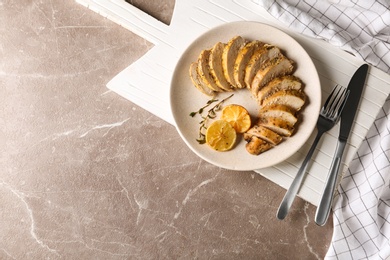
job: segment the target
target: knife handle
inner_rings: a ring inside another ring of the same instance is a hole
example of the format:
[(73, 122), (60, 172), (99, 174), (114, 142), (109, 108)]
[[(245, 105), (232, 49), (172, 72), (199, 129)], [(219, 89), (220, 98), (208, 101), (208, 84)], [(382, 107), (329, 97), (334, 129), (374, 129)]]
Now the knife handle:
[(334, 193), (340, 166), (342, 157), (346, 143), (345, 141), (341, 141), (339, 140), (334, 158), (331, 165), (330, 172), (328, 176), (322, 197), (316, 211), (315, 217), (315, 221), (317, 225), (324, 226), (329, 216), (333, 198)]

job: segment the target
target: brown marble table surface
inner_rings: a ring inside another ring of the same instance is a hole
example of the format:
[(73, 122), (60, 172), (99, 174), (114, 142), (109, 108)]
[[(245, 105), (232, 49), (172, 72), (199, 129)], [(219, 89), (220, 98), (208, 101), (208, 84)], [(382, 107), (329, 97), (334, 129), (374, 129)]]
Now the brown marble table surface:
[[(107, 89), (105, 84), (122, 70), (148, 51), (152, 44), (72, 0), (16, 1), (0, 1), (0, 82), (2, 99), (0, 114), (1, 129), (0, 214), (0, 259), (323, 259), (330, 243), (333, 230), (331, 217), (325, 227), (318, 227), (314, 222), (315, 207), (299, 198), (295, 200), (291, 212), (284, 221), (278, 221), (274, 215), (286, 190), (253, 172), (236, 172), (218, 168), (197, 157), (180, 138), (174, 127)], [(168, 24), (174, 7), (174, 0), (152, 1), (129, 1)]]

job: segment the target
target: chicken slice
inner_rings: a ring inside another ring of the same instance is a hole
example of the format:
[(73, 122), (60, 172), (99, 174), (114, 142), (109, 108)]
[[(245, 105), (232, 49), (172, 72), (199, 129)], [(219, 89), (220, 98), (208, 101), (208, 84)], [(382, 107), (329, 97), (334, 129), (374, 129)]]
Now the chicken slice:
[(215, 95), (215, 91), (214, 91), (206, 85), (204, 83), (199, 77), (197, 70), (198, 63), (197, 62), (193, 62), (190, 66), (189, 73), (191, 79), (195, 87), (200, 91), (205, 94), (209, 96), (213, 96)]
[(285, 105), (277, 104), (270, 104), (265, 106), (264, 106), (260, 109), (259, 113), (259, 117), (274, 117), (279, 118), (286, 121), (291, 125), (295, 125), (297, 121), (297, 117), (295, 116), (296, 112), (294, 109)]
[(290, 89), (301, 90), (303, 87), (302, 81), (297, 77), (292, 75), (288, 75), (284, 76), (278, 77), (270, 81), (267, 85), (260, 89), (257, 95), (257, 99), (260, 105), (262, 105), (263, 99), (267, 97), (280, 90), (285, 90)]
[(285, 105), (292, 108), (296, 111), (299, 111), (305, 103), (305, 94), (301, 91), (293, 89), (290, 89), (286, 90), (280, 90), (271, 95), (264, 99), (262, 105), (265, 106), (272, 104), (278, 104)]
[(198, 61), (198, 73), (200, 78), (208, 87), (214, 91), (221, 92), (223, 92), (223, 89), (219, 88), (211, 74), (210, 69), (209, 62), (210, 50), (202, 50), (202, 51), (199, 56)]
[(291, 124), (291, 122), (282, 119), (277, 117), (263, 117), (261, 116), (258, 121), (257, 124), (269, 129), (280, 135), (285, 137), (289, 137), (293, 134), (294, 130), (294, 124)]
[(250, 154), (257, 155), (266, 151), (272, 148), (273, 146), (272, 144), (256, 136), (252, 136), (249, 141), (246, 145), (246, 149)]
[(249, 129), (245, 134), (244, 132), (244, 139), (248, 141), (253, 136), (259, 137), (260, 138), (264, 140), (273, 145), (277, 145), (278, 144), (283, 140), (282, 136), (281, 136), (273, 131), (263, 126), (259, 125), (254, 125), (253, 127)]
[(228, 42), (224, 48), (224, 50), (222, 56), (222, 66), (224, 73), (224, 75), (227, 80), (232, 86), (237, 87), (235, 83), (234, 76), (234, 66), (238, 53), (242, 47), (246, 44), (246, 40), (240, 36), (236, 36), (229, 40)]
[(248, 42), (243, 48), (242, 47), (238, 53), (234, 66), (234, 79), (237, 87), (240, 88), (245, 88), (245, 80), (244, 82), (245, 74), (245, 70), (251, 57), (256, 50), (261, 49), (264, 44), (265, 43), (263, 43), (259, 41), (250, 41), (252, 42)]
[(280, 49), (277, 47), (272, 45), (266, 44), (261, 47), (255, 51), (248, 62), (248, 63), (245, 69), (245, 74), (244, 81), (247, 88), (250, 88), (252, 82), (257, 72), (260, 68), (264, 66), (265, 63), (281, 55), (282, 55)]
[(284, 56), (281, 56), (269, 61), (268, 63), (257, 72), (251, 84), (251, 91), (254, 97), (257, 97), (258, 91), (273, 79), (277, 77), (287, 75), (292, 73), (294, 68), (293, 61)]
[(218, 41), (213, 47), (210, 52), (209, 62), (210, 72), (219, 88), (220, 88), (226, 91), (232, 91), (233, 89), (232, 85), (230, 85), (230, 84), (225, 77), (222, 66), (222, 56), (224, 48), (226, 44), (219, 42)]

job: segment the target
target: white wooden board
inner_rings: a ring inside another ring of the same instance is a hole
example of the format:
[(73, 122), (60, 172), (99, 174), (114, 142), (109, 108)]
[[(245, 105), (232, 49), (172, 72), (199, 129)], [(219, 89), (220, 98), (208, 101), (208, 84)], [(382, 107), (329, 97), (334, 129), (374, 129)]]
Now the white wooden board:
[[(121, 72), (108, 83), (107, 87), (122, 96), (168, 122), (174, 124), (170, 109), (169, 95), (170, 81), (175, 65), (181, 54), (190, 43), (201, 34), (213, 27), (229, 22), (246, 20), (263, 22), (274, 26), (284, 31), (293, 37), (304, 47), (311, 57), (319, 73), (324, 100), (336, 83), (347, 87), (350, 78), (363, 61), (323, 41), (312, 39), (290, 31), (273, 18), (263, 9), (249, 0), (199, 0), (195, 1), (183, 0), (176, 0), (175, 6), (171, 22), (169, 26), (161, 22), (122, 0), (76, 0), (81, 4), (128, 29), (154, 44), (153, 48), (140, 59)], [(343, 172), (350, 163), (390, 92), (390, 75), (371, 67), (355, 123), (343, 159)], [(324, 136), (313, 158), (312, 164), (308, 167), (309, 173), (298, 195), (312, 204), (317, 205), (320, 198), (336, 145), (339, 126), (338, 125)], [(288, 188), (294, 177), (311, 144), (307, 144), (296, 154), (284, 162), (276, 166), (255, 171), (284, 188)]]

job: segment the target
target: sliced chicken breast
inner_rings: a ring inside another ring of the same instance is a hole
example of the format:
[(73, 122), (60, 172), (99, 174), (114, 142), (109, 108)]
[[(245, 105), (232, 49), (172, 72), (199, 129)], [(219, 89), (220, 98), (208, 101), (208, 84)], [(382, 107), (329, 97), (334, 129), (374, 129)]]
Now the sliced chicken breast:
[(295, 115), (296, 111), (290, 107), (286, 106), (287, 105), (275, 104), (271, 104), (264, 106), (260, 109), (259, 113), (259, 117), (274, 117), (279, 118), (286, 121), (291, 125), (295, 125), (297, 121), (297, 117)]
[(249, 141), (246, 145), (246, 149), (249, 153), (254, 155), (258, 155), (274, 147), (273, 146), (273, 145), (262, 139), (258, 137), (254, 136), (252, 136)]
[(238, 53), (234, 66), (234, 79), (237, 87), (240, 88), (245, 88), (245, 70), (247, 66), (250, 59), (255, 51), (261, 48), (265, 44), (259, 41), (250, 41), (252, 42), (248, 42), (243, 48), (242, 47)]
[(303, 83), (299, 78), (293, 75), (294, 69), (294, 62), (285, 56), (278, 47), (255, 40), (248, 42), (240, 36), (235, 36), (226, 43), (218, 42), (209, 50), (202, 50), (196, 62), (191, 63), (189, 70), (190, 78), (197, 89), (208, 96), (216, 96), (219, 92), (232, 91), (243, 88), (247, 88), (258, 102), (259, 106), (258, 122), (242, 135), (247, 142), (246, 149), (250, 154), (258, 155), (280, 144), (285, 138), (294, 135), (295, 125), (298, 121), (299, 112), (305, 104), (306, 100)]
[(281, 136), (273, 131), (263, 126), (259, 125), (255, 125), (247, 131), (244, 135), (244, 139), (247, 140), (254, 136), (258, 137), (264, 140), (273, 145), (277, 145), (278, 144), (283, 140), (282, 136)]
[(281, 56), (267, 62), (266, 66), (261, 68), (256, 74), (251, 84), (251, 91), (253, 96), (257, 97), (258, 91), (274, 78), (290, 74), (292, 73), (294, 68), (293, 63), (291, 60), (284, 56)]
[(262, 105), (265, 106), (272, 104), (278, 104), (285, 105), (294, 109), (295, 111), (299, 111), (305, 103), (305, 94), (301, 91), (293, 89), (289, 89), (285, 90), (280, 90), (269, 96), (263, 100)]
[(277, 47), (272, 45), (266, 44), (261, 47), (255, 51), (249, 60), (247, 65), (245, 69), (245, 72), (244, 81), (247, 88), (250, 88), (253, 79), (260, 68), (264, 66), (265, 63), (281, 55), (282, 55), (280, 49)]
[(267, 85), (260, 89), (257, 95), (257, 101), (258, 99), (260, 105), (262, 105), (262, 103), (263, 99), (267, 97), (280, 90), (285, 90), (289, 89), (302, 90), (303, 86), (302, 82), (298, 77), (291, 75), (288, 75), (284, 76), (278, 77), (270, 81)]
[(193, 62), (190, 66), (189, 73), (191, 79), (195, 87), (200, 91), (205, 94), (209, 96), (213, 96), (215, 95), (215, 91), (214, 91), (210, 88), (199, 78), (198, 72), (197, 70), (198, 64), (197, 62)]
[(246, 40), (240, 36), (236, 36), (229, 40), (229, 41), (225, 47), (222, 56), (222, 66), (224, 73), (225, 77), (229, 83), (233, 86), (237, 88), (234, 78), (234, 67), (235, 63), (238, 53), (242, 47), (246, 44)]
[(213, 47), (210, 52), (209, 62), (210, 72), (219, 88), (224, 90), (227, 91), (232, 91), (233, 89), (232, 85), (229, 83), (225, 77), (222, 66), (222, 55), (226, 44), (219, 42), (218, 41)]
[(257, 124), (269, 129), (280, 135), (285, 137), (289, 137), (293, 134), (294, 130), (294, 125), (287, 121), (277, 117), (273, 117), (267, 116), (269, 117), (260, 117), (258, 122)]
[(208, 87), (214, 91), (221, 92), (223, 92), (223, 88), (222, 90), (216, 83), (212, 75), (211, 75), (209, 63), (210, 50), (204, 50), (200, 53), (198, 61), (198, 73), (200, 78)]

